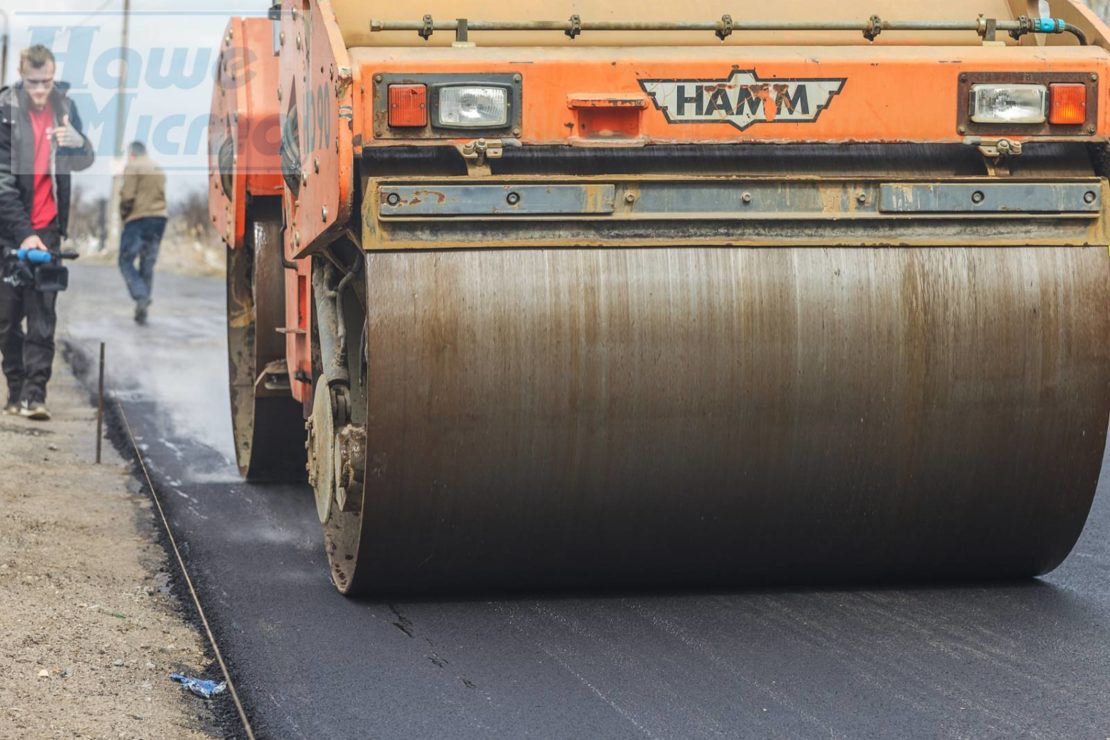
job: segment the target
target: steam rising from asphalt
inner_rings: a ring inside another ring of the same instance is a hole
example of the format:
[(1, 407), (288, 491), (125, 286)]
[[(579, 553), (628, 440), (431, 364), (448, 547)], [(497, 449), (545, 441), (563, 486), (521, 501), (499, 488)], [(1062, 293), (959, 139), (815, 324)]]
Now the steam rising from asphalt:
[(137, 326), (132, 319), (133, 304), (116, 269), (99, 265), (77, 265), (72, 269), (70, 289), (59, 298), (60, 333), (83, 348), (91, 358), (99, 340), (107, 343), (106, 386), (110, 394), (133, 401), (150, 401), (156, 404), (165, 438), (185, 436), (217, 451), (228, 468), (190, 471), (208, 478), (234, 476), (234, 451), (228, 399), (224, 285), (220, 279), (184, 277), (159, 273), (156, 277), (154, 302), (148, 326)]

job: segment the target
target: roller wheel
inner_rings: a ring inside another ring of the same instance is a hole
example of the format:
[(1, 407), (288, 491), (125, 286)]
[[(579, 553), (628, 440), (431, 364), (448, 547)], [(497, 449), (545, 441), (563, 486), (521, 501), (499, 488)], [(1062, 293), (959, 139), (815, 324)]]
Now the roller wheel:
[(1030, 577), (1052, 570), (1066, 557), (1083, 527), (1099, 480), (1110, 406), (1110, 268), (1104, 247), (972, 248), (855, 249), (851, 248), (520, 250), (370, 253), (360, 282), (369, 312), (361, 331), (348, 324), (349, 418), (335, 422), (334, 495), (324, 527), (332, 578), (343, 593), (445, 592), (553, 588), (737, 585)]
[(227, 251), (227, 317), (230, 397), (236, 457), (240, 473), (249, 480), (303, 480), (305, 457), (302, 407), (289, 394), (287, 373), (284, 368), (284, 337), (275, 330), (284, 325), (284, 278), (281, 260), (281, 225), (279, 208), (259, 206), (247, 223), (248, 240), (242, 249)]
[[(307, 422), (308, 476), (314, 491), (318, 517), (323, 527), (332, 580), (340, 592), (351, 595), (369, 590), (361, 587), (354, 580), (358, 546), (362, 530), (362, 508), (366, 461), (367, 378), (366, 331), (366, 285), (362, 273), (352, 277), (340, 293), (345, 339), (342, 348), (346, 369), (345, 378), (340, 380), (326, 372), (317, 377), (314, 386), (312, 412)], [(320, 356), (318, 312), (313, 311), (314, 367), (325, 367), (330, 361)]]
[(306, 446), (309, 457), (308, 465), (309, 481), (314, 490), (318, 516), (321, 523), (326, 523), (330, 515), (333, 501), (335, 497), (335, 421), (336, 413), (332, 390), (324, 378), (317, 382), (314, 395), (313, 412), (307, 423), (308, 439)]

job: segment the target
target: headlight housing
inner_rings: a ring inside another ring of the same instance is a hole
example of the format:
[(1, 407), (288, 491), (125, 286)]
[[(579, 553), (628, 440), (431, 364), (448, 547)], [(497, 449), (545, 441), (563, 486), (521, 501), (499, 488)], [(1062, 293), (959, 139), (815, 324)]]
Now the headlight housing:
[(970, 117), (972, 122), (988, 124), (1042, 124), (1047, 120), (1048, 100), (1048, 91), (1046, 85), (1028, 84), (976, 84), (971, 86)]
[(511, 97), (509, 89), (503, 86), (477, 85), (445, 85), (437, 88), (435, 119), (434, 125), (447, 128), (502, 128), (508, 125), (510, 117), (509, 109)]

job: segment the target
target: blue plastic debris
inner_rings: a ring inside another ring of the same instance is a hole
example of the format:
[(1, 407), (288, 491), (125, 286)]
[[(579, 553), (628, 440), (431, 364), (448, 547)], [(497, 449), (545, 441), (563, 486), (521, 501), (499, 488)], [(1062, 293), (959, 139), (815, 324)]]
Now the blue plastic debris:
[(222, 693), (226, 690), (226, 683), (209, 680), (195, 678), (176, 673), (170, 673), (171, 680), (178, 682), (193, 693), (206, 699), (211, 699), (212, 697)]

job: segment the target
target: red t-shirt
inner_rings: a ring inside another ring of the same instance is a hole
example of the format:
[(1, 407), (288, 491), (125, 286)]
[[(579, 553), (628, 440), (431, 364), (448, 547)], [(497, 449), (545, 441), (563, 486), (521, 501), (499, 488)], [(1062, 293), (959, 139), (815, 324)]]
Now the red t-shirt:
[(50, 171), (52, 146), (50, 136), (53, 125), (53, 114), (49, 105), (41, 110), (30, 110), (34, 147), (34, 190), (32, 204), (31, 227), (37, 230), (46, 227), (54, 220), (58, 213), (52, 187), (52, 180)]

